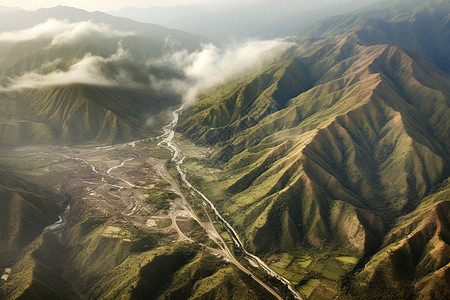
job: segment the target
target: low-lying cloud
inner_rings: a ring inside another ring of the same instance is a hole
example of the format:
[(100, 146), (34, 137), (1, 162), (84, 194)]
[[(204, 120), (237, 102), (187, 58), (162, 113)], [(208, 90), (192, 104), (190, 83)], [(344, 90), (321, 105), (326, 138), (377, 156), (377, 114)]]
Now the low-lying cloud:
[(100, 35), (103, 37), (124, 37), (136, 34), (132, 32), (115, 30), (104, 24), (97, 24), (90, 21), (86, 21), (71, 23), (66, 20), (49, 19), (46, 22), (38, 24), (33, 27), (26, 29), (13, 31), (3, 32), (0, 33), (0, 42), (16, 42), (32, 40), (40, 38), (46, 38), (51, 39), (51, 44), (54, 46), (59, 46), (68, 43), (81, 40), (94, 35)]
[[(131, 86), (135, 84), (123, 70), (112, 77), (104, 75), (100, 68), (109, 63), (114, 63), (129, 57), (128, 52), (123, 49), (119, 43), (118, 50), (114, 54), (106, 58), (99, 56), (95, 56), (89, 53), (85, 55), (82, 59), (72, 65), (65, 71), (59, 70), (45, 74), (41, 74), (37, 72), (33, 72), (27, 73), (19, 77), (9, 78), (8, 83), (0, 89), (9, 91), (16, 90), (38, 88), (52, 86), (60, 86), (74, 84), (80, 84), (104, 86)], [(44, 65), (52, 65), (61, 61), (58, 59), (54, 61), (45, 63)]]
[(151, 62), (150, 65), (167, 66), (181, 70), (184, 76), (183, 80), (178, 79), (172, 80), (158, 81), (155, 77), (152, 82), (154, 86), (159, 89), (166, 88), (172, 88), (182, 93), (184, 103), (191, 104), (195, 102), (199, 94), (207, 89), (250, 71), (256, 70), (273, 59), (276, 53), (287, 49), (294, 44), (281, 40), (267, 40), (265, 41), (249, 41), (240, 45), (235, 45), (225, 50), (221, 50), (213, 44), (207, 44), (203, 46), (201, 50), (191, 53), (184, 51), (175, 52), (165, 56), (157, 61)]
[(134, 57), (127, 50), (122, 47), (121, 38), (134, 33), (114, 30), (103, 24), (95, 24), (89, 21), (73, 23), (51, 19), (46, 22), (21, 31), (0, 33), (0, 41), (17, 41), (31, 40), (44, 37), (49, 39), (48, 47), (55, 47), (78, 40), (90, 43), (89, 37), (99, 33), (102, 37), (120, 38), (116, 53), (106, 57), (86, 53), (83, 58), (68, 65), (72, 57), (60, 57), (43, 63), (30, 72), (5, 79), (0, 87), (0, 91), (7, 91), (76, 84), (104, 86), (136, 87), (153, 89), (158, 92), (177, 93), (184, 103), (189, 105), (195, 102), (199, 94), (214, 86), (225, 82), (250, 71), (255, 71), (271, 61), (278, 52), (286, 50), (294, 44), (283, 40), (249, 41), (242, 44), (233, 45), (225, 49), (220, 49), (211, 43), (203, 45), (201, 49), (194, 52), (169, 50), (172, 43), (171, 38), (167, 39), (165, 50), (167, 54), (157, 59), (151, 59), (146, 65)]

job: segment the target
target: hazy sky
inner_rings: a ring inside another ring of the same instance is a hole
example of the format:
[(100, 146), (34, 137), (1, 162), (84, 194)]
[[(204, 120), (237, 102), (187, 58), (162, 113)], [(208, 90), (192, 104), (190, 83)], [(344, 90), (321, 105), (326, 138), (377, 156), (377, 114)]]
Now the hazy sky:
[[(245, 1), (239, 0), (127, 0), (129, 1), (121, 0), (44, 0), (0, 0), (0, 6), (13, 7), (18, 7), (24, 9), (32, 10), (44, 7), (53, 7), (59, 5), (70, 6), (92, 11), (94, 10), (107, 11), (111, 11), (120, 9), (129, 6), (146, 8), (153, 6), (165, 6), (188, 5), (201, 5), (201, 6), (217, 4), (229, 5), (233, 3), (245, 4), (249, 4), (257, 2), (263, 2), (268, 0), (249, 0)], [(315, 0), (314, 3), (327, 3), (348, 2), (351, 0)], [(311, 3), (311, 0), (279, 0), (281, 4), (284, 1), (291, 1)]]
[(210, 4), (221, 3), (239, 2), (239, 0), (165, 0), (131, 0), (127, 1), (123, 0), (53, 0), (0, 0), (0, 6), (15, 7), (32, 10), (43, 7), (52, 7), (60, 5), (75, 7), (90, 10), (110, 11), (129, 6), (138, 7), (165, 6)]

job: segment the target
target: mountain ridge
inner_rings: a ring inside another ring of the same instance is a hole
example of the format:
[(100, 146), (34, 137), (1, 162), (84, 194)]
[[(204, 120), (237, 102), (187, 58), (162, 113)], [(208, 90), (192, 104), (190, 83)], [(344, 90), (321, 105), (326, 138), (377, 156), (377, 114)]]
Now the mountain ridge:
[[(6, 28), (3, 24), (10, 24), (16, 31), (15, 37), (8, 41), (8, 34), (0, 43), (0, 70), (0, 90), (2, 106), (0, 132), (3, 144), (8, 146), (40, 143), (93, 144), (108, 144), (140, 139), (153, 133), (156, 127), (163, 127), (161, 121), (168, 108), (181, 102), (181, 97), (177, 91), (166, 91), (154, 86), (156, 81), (182, 76), (170, 70), (170, 66), (156, 66), (152, 63), (171, 51), (192, 51), (200, 49), (202, 38), (194, 35), (156, 25), (144, 24), (98, 12), (92, 13), (68, 7), (59, 6), (54, 8), (25, 12), (5, 14), (9, 17), (0, 20), (0, 28)], [(41, 26), (34, 30), (42, 34), (29, 36), (18, 30), (37, 25)], [(59, 26), (56, 32), (48, 32), (48, 26)]]
[[(392, 274), (410, 272), (402, 268), (401, 255), (380, 261), (376, 259), (388, 252), (383, 247), (390, 243), (386, 235), (397, 226), (406, 232), (414, 231), (414, 227), (405, 227), (392, 223), (415, 213), (425, 217), (428, 211), (446, 215), (446, 202), (426, 209), (421, 203), (433, 195), (433, 189), (448, 178), (450, 171), (449, 141), (450, 81), (443, 62), (424, 59), (417, 49), (406, 49), (402, 43), (365, 43), (351, 27), (346, 33), (332, 36), (326, 33), (315, 40), (302, 40), (292, 58), (282, 59), (258, 73), (204, 93), (197, 104), (181, 117), (178, 130), (190, 139), (214, 149), (208, 159), (186, 160), (187, 173), (203, 165), (221, 170), (215, 172), (217, 179), (195, 175), (191, 178), (215, 204), (241, 236), (251, 251), (268, 258), (280, 252), (295, 255), (296, 251), (328, 251), (328, 255), (352, 255), (361, 258), (361, 264), (352, 281), (350, 295), (373, 297), (377, 294), (386, 295), (396, 288), (399, 296), (436, 295), (427, 286), (445, 287), (442, 264), (432, 265), (425, 270), (416, 263), (409, 264), (416, 275), (390, 283)], [(301, 74), (292, 76), (293, 84), (280, 86), (277, 75), (285, 69), (289, 64)], [(448, 247), (446, 240), (438, 237), (422, 248), (426, 249)], [(279, 106), (275, 95), (278, 87), (291, 96)], [(425, 218), (423, 223), (426, 228), (440, 222), (435, 218)], [(436, 259), (446, 265), (445, 252), (436, 251)], [(397, 251), (402, 254), (407, 244), (402, 242)], [(286, 276), (294, 266), (281, 269)], [(417, 281), (416, 289), (412, 292), (406, 292)], [(289, 275), (295, 284), (299, 275)], [(240, 101), (247, 106), (232, 106)], [(447, 49), (444, 42), (438, 51)]]
[[(263, 66), (207, 90), (165, 129), (175, 127), (178, 132), (164, 131), (171, 141), (186, 157), (174, 163), (169, 152), (159, 147), (161, 139), (106, 147), (24, 147), (17, 152), (5, 150), (4, 172), (17, 168), (18, 178), (1, 175), (0, 193), (5, 198), (3, 213), (15, 216), (1, 219), (14, 236), (0, 230), (12, 250), (28, 244), (26, 251), (0, 264), (14, 267), (10, 282), (0, 282), (0, 298), (54, 296), (73, 298), (173, 298), (189, 296), (194, 299), (235, 297), (267, 299), (271, 290), (251, 279), (258, 276), (282, 297), (291, 296), (287, 288), (241, 257), (244, 251), (232, 247), (233, 239), (192, 191), (197, 189), (207, 197), (237, 233), (248, 251), (256, 254), (273, 270), (287, 279), (305, 299), (350, 299), (447, 298), (449, 292), (450, 240), (450, 80), (445, 59), (438, 55), (448, 51), (447, 40), (435, 41), (438, 34), (445, 33), (450, 9), (444, 0), (383, 2), (357, 12), (329, 19), (298, 35), (288, 49), (279, 53)], [(58, 84), (0, 93), (1, 134), (15, 143), (21, 142), (20, 135), (54, 144), (110, 144), (149, 134), (145, 124), (180, 100), (172, 94), (143, 88), (148, 82), (146, 67), (125, 59), (109, 60), (139, 41), (124, 40), (121, 46), (112, 38), (109, 47), (92, 47), (91, 56), (98, 60), (103, 80), (118, 84)], [(54, 199), (26, 180), (57, 190), (57, 195), (72, 194), (70, 216), (61, 231), (38, 233), (57, 214), (65, 199)], [(56, 55), (45, 51), (34, 57), (23, 55), (19, 66), (7, 70), (19, 76), (53, 60)], [(36, 216), (36, 234), (26, 237), (23, 217)], [(58, 63), (35, 73), (45, 76), (60, 69), (67, 73), (73, 65)], [(136, 85), (128, 86), (115, 73), (130, 71)], [(437, 29), (428, 39), (421, 38), (421, 28)], [(208, 232), (203, 223), (215, 228), (213, 239), (207, 240)], [(68, 51), (67, 56), (77, 60), (87, 57)], [(157, 70), (162, 78), (181, 75)], [(246, 266), (227, 264), (235, 258)], [(137, 47), (136, 52), (145, 56), (147, 52)], [(187, 181), (194, 189), (178, 184)], [(58, 283), (49, 287), (46, 281)], [(229, 256), (225, 250), (236, 252)]]

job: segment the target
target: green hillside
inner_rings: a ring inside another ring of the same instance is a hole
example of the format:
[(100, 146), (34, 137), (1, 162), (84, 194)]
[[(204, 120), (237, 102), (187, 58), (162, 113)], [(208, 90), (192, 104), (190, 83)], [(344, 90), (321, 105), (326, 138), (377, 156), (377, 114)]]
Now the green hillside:
[[(115, 143), (137, 139), (147, 136), (155, 129), (164, 126), (159, 121), (158, 114), (179, 103), (180, 95), (175, 91), (154, 87), (156, 81), (182, 77), (168, 67), (148, 63), (172, 52), (184, 49), (192, 51), (200, 47), (201, 39), (194, 35), (149, 24), (142, 24), (125, 19), (110, 16), (98, 12), (93, 13), (66, 7), (57, 7), (52, 9), (44, 9), (33, 12), (21, 12), (8, 14), (0, 23), (0, 30), (22, 30), (47, 21), (50, 17), (55, 22), (61, 22), (60, 27), (82, 26), (75, 30), (82, 38), (72, 38), (61, 44), (55, 44), (54, 39), (58, 36), (53, 33), (16, 41), (3, 38), (0, 42), (0, 140), (2, 145), (41, 144), (61, 143), (72, 144), (96, 144)], [(84, 23), (66, 23), (70, 22), (91, 22), (94, 29), (88, 29)], [(62, 33), (69, 36), (74, 34), (70, 30)], [(94, 26), (101, 28), (96, 31)]]
[[(448, 132), (446, 127), (448, 114), (449, 78), (435, 67), (399, 48), (384, 46), (368, 47), (353, 45), (353, 56), (339, 62), (321, 74), (317, 71), (318, 83), (312, 88), (290, 99), (286, 108), (281, 109), (275, 95), (280, 82), (270, 69), (255, 79), (259, 84), (261, 78), (268, 77), (265, 84), (247, 98), (231, 84), (230, 89), (240, 94), (231, 98), (222, 91), (204, 97), (195, 108), (185, 115), (179, 128), (194, 139), (207, 143), (217, 143), (218, 137), (226, 144), (219, 143), (213, 157), (227, 162), (224, 174), (226, 191), (235, 195), (230, 201), (236, 201), (236, 210), (241, 209), (241, 199), (246, 199), (246, 207), (256, 209), (265, 203), (264, 207), (271, 206), (278, 199), (286, 201), (288, 197), (294, 197), (293, 204), (298, 201), (299, 191), (303, 191), (306, 202), (296, 209), (284, 207), (290, 215), (303, 206), (316, 212), (312, 216), (304, 215), (290, 216), (303, 221), (299, 229), (312, 244), (319, 245), (330, 237), (330, 230), (322, 219), (328, 215), (333, 200), (342, 200), (354, 206), (372, 211), (384, 218), (393, 217), (416, 206), (415, 201), (422, 198), (430, 188), (442, 180), (448, 173)], [(342, 45), (337, 44), (323, 60), (309, 67), (311, 73), (342, 53)], [(250, 111), (244, 118), (238, 118), (235, 106), (228, 110), (227, 103), (240, 104), (233, 99), (242, 99)], [(244, 81), (241, 90), (246, 91), (253, 87), (254, 82)], [(403, 63), (415, 63), (414, 70), (401, 69)], [(238, 218), (242, 216), (233, 212), (228, 199), (227, 205), (231, 216)], [(421, 100), (425, 93), (433, 104), (425, 105)], [(299, 57), (297, 64), (307, 65), (308, 58)], [(280, 224), (283, 213), (278, 212), (274, 222)], [(249, 224), (250, 219), (241, 219), (242, 225)], [(207, 102), (221, 97), (225, 100)], [(330, 199), (322, 204), (324, 196)], [(247, 117), (255, 123), (245, 122)], [(255, 238), (254, 231), (247, 234)], [(431, 95), (429, 90), (439, 90)], [(245, 129), (241, 129), (242, 122), (246, 125)], [(405, 152), (405, 147), (414, 150)], [(252, 213), (256, 217), (261, 213)]]
[(427, 196), (416, 210), (397, 219), (393, 227), (385, 237), (379, 251), (372, 256), (370, 260), (361, 271), (357, 273), (355, 278), (358, 283), (350, 286), (351, 293), (360, 297), (367, 293), (367, 286), (374, 296), (395, 297), (406, 298), (411, 297), (443, 299), (448, 298), (450, 289), (448, 277), (448, 254), (450, 250), (449, 241), (450, 234), (448, 221), (450, 217), (449, 212), (449, 203), (450, 192), (448, 180)]
[(0, 298), (7, 299), (80, 299), (69, 282), (63, 278), (61, 264), (62, 250), (62, 246), (57, 237), (50, 233), (44, 233), (25, 249), (25, 253), (19, 261), (14, 266), (16, 272), (11, 275), (11, 280), (4, 282), (0, 285)]
[(58, 213), (62, 210), (58, 203), (44, 194), (39, 187), (26, 181), (20, 177), (12, 174), (10, 170), (0, 168), (0, 200), (0, 268), (8, 266), (17, 259), (22, 249), (40, 235), (44, 228), (58, 220)]
[[(154, 138), (131, 146), (88, 147), (140, 139), (167, 124), (167, 112), (180, 104), (181, 98), (174, 89), (161, 88), (154, 82), (184, 79), (182, 72), (146, 61), (168, 54), (163, 42), (167, 32), (173, 33), (182, 49), (201, 43), (195, 36), (148, 25), (61, 7), (24, 14), (32, 19), (23, 28), (36, 24), (56, 12), (75, 22), (90, 17), (121, 30), (133, 30), (139, 34), (123, 37), (95, 34), (84, 41), (54, 48), (49, 37), (0, 45), (0, 213), (0, 268), (12, 268), (9, 279), (0, 281), (0, 299), (271, 299), (277, 294), (290, 298), (288, 287), (263, 272), (236, 244), (200, 196), (203, 192), (236, 231), (247, 250), (259, 256), (270, 268), (288, 280), (304, 299), (448, 299), (450, 295), (450, 149), (449, 2), (444, 0), (398, 0), (381, 2), (352, 13), (321, 21), (293, 38), (292, 46), (256, 69), (202, 93), (196, 103), (184, 108), (176, 124), (172, 150), (181, 149), (183, 161), (169, 160), (172, 154)], [(43, 230), (57, 220), (64, 204), (70, 202), (70, 211), (58, 230)], [(83, 75), (69, 82), (57, 81), (65, 75)], [(200, 193), (190, 188), (179, 168)], [(56, 83), (42, 83), (41, 78), (52, 78)]]
[(70, 144), (97, 143), (116, 143), (140, 138), (151, 132), (152, 128), (146, 126), (147, 120), (165, 110), (168, 106), (177, 104), (177, 95), (164, 94), (150, 89), (136, 88), (106, 87), (98, 87), (78, 84), (59, 87), (50, 87), (11, 93), (3, 93), (0, 99), (1, 104), (0, 133), (3, 145), (15, 145), (35, 143), (66, 143)]
[(271, 299), (271, 295), (240, 270), (207, 252), (197, 245), (189, 243), (165, 242), (166, 236), (141, 230), (129, 224), (123, 229), (127, 234), (127, 239), (107, 236), (103, 233), (113, 219), (93, 215), (81, 198), (74, 201), (71, 213), (78, 217), (70, 219), (66, 233), (62, 237), (50, 231), (39, 233), (36, 239), (27, 246), (14, 265), (8, 264), (13, 271), (7, 282), (0, 281), (0, 299), (148, 299), (178, 299), (188, 297), (194, 299)]
[[(388, 294), (394, 289), (415, 287), (411, 295), (427, 297), (438, 294), (431, 291), (430, 284), (445, 291), (446, 265), (449, 261), (446, 250), (433, 252), (435, 263), (430, 262), (427, 252), (434, 247), (448, 249), (448, 241), (444, 234), (427, 232), (427, 236), (416, 240), (421, 249), (411, 255), (415, 257), (408, 270), (405, 263), (378, 259), (378, 254), (371, 256), (394, 240), (387, 233), (395, 227), (406, 235), (416, 231), (400, 222), (415, 216), (426, 228), (448, 223), (445, 201), (426, 209), (422, 208), (428, 196), (450, 173), (449, 133), (450, 115), (450, 78), (444, 71), (447, 67), (446, 62), (427, 50), (448, 53), (448, 26), (439, 27), (443, 32), (442, 38), (427, 34), (431, 42), (411, 38), (408, 34), (420, 35), (410, 28), (428, 28), (436, 34), (435, 26), (442, 25), (450, 10), (446, 1), (429, 1), (422, 5), (409, 1), (385, 2), (353, 14), (337, 17), (315, 25), (307, 32), (317, 34), (315, 39), (302, 39), (296, 50), (280, 55), (278, 61), (257, 74), (251, 74), (205, 93), (199, 99), (197, 104), (184, 113), (177, 129), (192, 140), (214, 149), (209, 158), (186, 160), (187, 173), (196, 173), (191, 179), (211, 198), (241, 236), (250, 250), (269, 259), (281, 253), (290, 253), (294, 259), (304, 259), (302, 253), (323, 253), (329, 257), (328, 263), (342, 256), (348, 255), (370, 261), (352, 282), (369, 281), (352, 295), (375, 297), (378, 288)], [(345, 272), (326, 274), (326, 267), (315, 267), (314, 262), (320, 258), (312, 254), (313, 265), (299, 269), (291, 263), (281, 268), (275, 263), (274, 269), (298, 283), (301, 291), (311, 284), (312, 298), (339, 288), (326, 282), (343, 280)], [(398, 35), (398, 39), (390, 35), (380, 38), (372, 32), (363, 31), (385, 10), (392, 12), (383, 18), (387, 24), (383, 29)], [(416, 276), (403, 278), (400, 283), (390, 280), (399, 272), (407, 275), (414, 271)], [(431, 212), (444, 218), (422, 218)], [(209, 170), (213, 170), (215, 176), (200, 176)], [(308, 271), (316, 274), (309, 283)], [(417, 53), (433, 58), (432, 63)], [(426, 18), (418, 18), (427, 11)]]

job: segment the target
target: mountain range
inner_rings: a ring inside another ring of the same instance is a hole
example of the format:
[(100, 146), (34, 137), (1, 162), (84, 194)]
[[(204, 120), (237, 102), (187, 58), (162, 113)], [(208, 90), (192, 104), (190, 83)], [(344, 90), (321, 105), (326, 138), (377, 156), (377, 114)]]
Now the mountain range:
[[(299, 45), (280, 55), (277, 61), (256, 74), (251, 74), (203, 94), (197, 103), (182, 116), (178, 130), (192, 140), (215, 149), (204, 164), (222, 170), (216, 179), (200, 176), (193, 178), (239, 231), (252, 251), (268, 257), (273, 253), (290, 253), (295, 257), (298, 250), (324, 252), (333, 257), (351, 253), (360, 258), (360, 264), (345, 283), (349, 296), (366, 298), (417, 297), (445, 299), (449, 292), (448, 195), (450, 120), (450, 79), (447, 67), (449, 43), (448, 26), (450, 7), (448, 1), (397, 1), (383, 2), (350, 14), (331, 18), (314, 25), (300, 34)], [(321, 289), (332, 291), (334, 286), (325, 283), (333, 278), (322, 269), (312, 269), (321, 273)], [(284, 271), (294, 281), (302, 282), (288, 266)]]
[(154, 23), (173, 28), (185, 30), (213, 40), (216, 44), (223, 45), (233, 42), (238, 42), (248, 39), (266, 39), (281, 38), (291, 35), (295, 35), (301, 28), (305, 28), (319, 20), (327, 17), (348, 12), (375, 2), (374, 0), (356, 1), (350, 1), (338, 4), (332, 1), (323, 1), (316, 3), (305, 3), (301, 1), (286, 0), (281, 6), (278, 1), (259, 1), (259, 3), (248, 3), (235, 7), (224, 8), (190, 7), (179, 6), (163, 8), (157, 7), (151, 7), (147, 9), (134, 8), (130, 7), (111, 13), (114, 15), (128, 18), (147, 23)]
[[(49, 143), (66, 143), (73, 144), (90, 142), (109, 143), (141, 138), (150, 130), (148, 121), (167, 108), (180, 102), (179, 95), (169, 91), (162, 91), (150, 85), (149, 76), (163, 79), (179, 76), (159, 67), (149, 66), (149, 61), (161, 58), (166, 51), (176, 51), (180, 49), (194, 50), (200, 47), (202, 39), (194, 35), (156, 25), (143, 24), (97, 12), (92, 13), (67, 7), (57, 7), (50, 9), (41, 9), (36, 11), (5, 13), (0, 22), (0, 28), (4, 31), (0, 43), (0, 50), (2, 54), (0, 61), (1, 103), (1, 115), (0, 135), (3, 144), (16, 145), (31, 141)], [(51, 32), (50, 26), (58, 27), (61, 32)]]
[[(251, 299), (294, 298), (288, 286), (246, 260), (245, 251), (233, 242), (233, 234), (239, 235), (245, 249), (261, 258), (274, 271), (287, 279), (303, 299), (450, 299), (450, 23), (450, 2), (445, 0), (389, 0), (304, 26), (331, 14), (323, 10), (300, 25), (296, 11), (289, 19), (282, 4), (275, 5), (282, 13), (269, 18), (272, 2), (265, 13), (258, 16), (248, 12), (229, 12), (233, 17), (242, 13), (249, 18), (235, 24), (243, 36), (286, 37), (283, 48), (253, 68), (248, 68), (211, 86), (203, 86), (195, 102), (186, 103), (175, 127), (174, 142), (186, 158), (177, 163), (158, 137), (139, 143), (113, 145), (162, 134), (161, 127), (169, 123), (168, 112), (185, 100), (173, 83), (195, 87), (196, 82), (176, 66), (180, 57), (198, 57), (203, 43), (213, 39), (224, 41), (237, 29), (233, 26), (218, 34), (216, 25), (193, 31), (209, 38), (107, 15), (60, 7), (29, 12), (1, 12), (0, 25), (0, 169), (0, 268), (12, 267), (11, 279), (0, 283), (0, 299)], [(227, 19), (226, 14), (182, 20), (186, 31), (200, 24), (218, 24)], [(224, 229), (221, 219), (199, 201), (188, 181), (210, 201), (236, 234)], [(52, 224), (63, 224), (56, 232), (46, 227)], [(57, 24), (57, 32), (45, 29)], [(253, 26), (270, 19), (264, 26)]]

